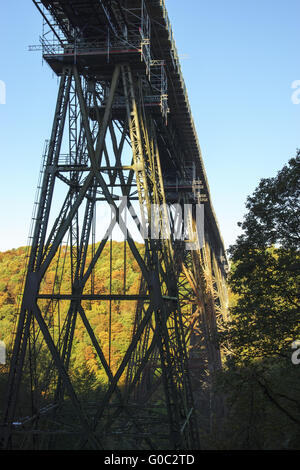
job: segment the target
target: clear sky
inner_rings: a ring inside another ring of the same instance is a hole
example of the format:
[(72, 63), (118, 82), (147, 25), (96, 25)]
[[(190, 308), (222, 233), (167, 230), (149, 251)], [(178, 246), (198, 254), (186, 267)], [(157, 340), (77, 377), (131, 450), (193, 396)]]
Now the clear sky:
[[(292, 83), (300, 79), (300, 0), (167, 0), (167, 5), (174, 32), (200, 143), (210, 186), (213, 203), (226, 246), (234, 242), (238, 232), (237, 222), (241, 220), (245, 211), (246, 196), (252, 193), (261, 178), (273, 176), (295, 153), (300, 146), (300, 106), (292, 103)], [(26, 244), (44, 140), (49, 138), (55, 104), (58, 81), (46, 64), (42, 64), (41, 52), (28, 52), (28, 45), (37, 44), (42, 24), (40, 16), (31, 0), (11, 0), (0, 4), (0, 80), (6, 84), (6, 104), (0, 104), (0, 154), (1, 158), (0, 211), (0, 252)]]

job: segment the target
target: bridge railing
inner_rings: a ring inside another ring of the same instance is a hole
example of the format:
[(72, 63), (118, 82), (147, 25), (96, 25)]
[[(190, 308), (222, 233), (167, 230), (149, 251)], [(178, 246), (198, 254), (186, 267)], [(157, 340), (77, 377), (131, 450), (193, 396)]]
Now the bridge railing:
[(182, 88), (185, 98), (188, 109), (191, 119), (193, 127), (194, 127), (191, 109), (187, 91), (186, 85), (184, 80), (182, 71), (178, 52), (176, 44), (170, 19), (168, 15), (167, 9), (166, 7), (165, 0), (150, 0), (151, 2), (160, 6), (161, 7), (163, 16), (168, 33), (171, 44), (171, 52), (172, 62), (175, 70), (179, 74)]

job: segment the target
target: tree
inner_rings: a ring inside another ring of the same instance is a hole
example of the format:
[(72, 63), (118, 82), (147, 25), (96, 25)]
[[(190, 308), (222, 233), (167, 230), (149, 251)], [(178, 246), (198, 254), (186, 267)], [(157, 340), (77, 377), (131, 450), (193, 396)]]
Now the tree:
[[(220, 374), (219, 385), (227, 398), (228, 412), (219, 446), (227, 448), (268, 449), (292, 449), (299, 448), (300, 436), (300, 365), (296, 366), (291, 361), (293, 341), (300, 340), (300, 304), (299, 300), (300, 272), (299, 248), (300, 244), (300, 150), (279, 172), (276, 177), (261, 180), (253, 195), (248, 197), (246, 205), (247, 212), (241, 225), (243, 232), (229, 251), (232, 267), (229, 279), (229, 285), (234, 297), (234, 304), (230, 310), (230, 320), (220, 335), (220, 343), (229, 352), (224, 372)], [(230, 436), (228, 440), (224, 441), (223, 435)]]
[(246, 207), (248, 211), (241, 226), (244, 233), (238, 237), (236, 244), (230, 247), (232, 270), (229, 281), (231, 290), (237, 297), (236, 305), (231, 309), (232, 320), (225, 335), (231, 346), (232, 350), (242, 358), (256, 358), (290, 354), (292, 341), (300, 338), (300, 304), (299, 300), (300, 260), (299, 256), (300, 238), (300, 151), (298, 150), (295, 157), (279, 171), (275, 178), (262, 179), (252, 196), (248, 197)]

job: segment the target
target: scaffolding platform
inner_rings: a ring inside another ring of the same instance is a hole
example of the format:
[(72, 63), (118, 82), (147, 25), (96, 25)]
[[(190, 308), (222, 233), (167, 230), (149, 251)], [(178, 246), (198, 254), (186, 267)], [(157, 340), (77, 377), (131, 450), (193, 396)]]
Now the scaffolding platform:
[(64, 67), (75, 65), (80, 69), (100, 80), (110, 76), (116, 64), (128, 63), (142, 73), (146, 73), (146, 66), (142, 56), (142, 49), (139, 44), (134, 45), (130, 44), (119, 43), (114, 46), (109, 46), (105, 44), (89, 44), (76, 46), (69, 44), (62, 46), (58, 44), (49, 45), (43, 44), (43, 57), (56, 75), (61, 76)]

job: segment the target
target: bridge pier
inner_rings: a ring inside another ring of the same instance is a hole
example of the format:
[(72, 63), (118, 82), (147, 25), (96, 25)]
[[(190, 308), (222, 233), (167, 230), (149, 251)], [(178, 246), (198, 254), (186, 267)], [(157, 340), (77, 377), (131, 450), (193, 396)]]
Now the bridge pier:
[[(226, 321), (226, 262), (224, 249), (210, 198), (205, 172), (183, 81), (175, 78), (179, 63), (175, 50), (170, 48), (170, 28), (163, 2), (138, 0), (105, 2), (68, 0), (63, 2), (34, 1), (53, 35), (53, 43), (45, 35), (42, 41), (43, 57), (60, 79), (60, 83), (51, 136), (44, 155), (43, 173), (34, 221), (22, 303), (11, 363), (4, 417), (2, 446), (40, 449), (59, 448), (59, 436), (63, 434), (70, 448), (149, 448), (200, 449), (197, 409), (201, 403), (199, 383), (207, 385), (211, 376), (223, 363), (215, 341), (219, 321)], [(82, 326), (98, 365), (105, 376), (105, 383), (93, 405), (81, 398), (74, 379), (76, 374), (72, 367), (78, 324)], [(128, 309), (133, 319), (124, 354), (116, 364), (113, 360), (114, 341), (112, 322), (118, 302), (118, 309)], [(117, 226), (123, 233), (122, 288), (116, 289), (113, 282), (114, 265), (113, 234)], [(204, 205), (204, 227), (198, 227), (194, 209), (189, 214), (189, 223), (178, 231), (176, 207)], [(96, 292), (98, 267), (103, 261), (110, 267), (107, 291)], [(129, 294), (126, 275), (130, 256), (137, 266), (140, 281)], [(107, 319), (106, 340), (101, 339), (91, 316), (96, 311)], [(98, 214), (102, 207), (111, 208), (111, 217), (100, 220), (102, 234), (98, 236), (99, 222)], [(143, 243), (139, 245), (128, 229), (127, 220), (129, 216)], [(20, 406), (20, 391), (24, 392), (22, 383), (26, 383), (26, 404), (24, 410)], [(162, 237), (162, 228), (167, 220), (169, 225), (169, 237)], [(159, 212), (153, 212), (153, 206), (161, 208)], [(191, 226), (194, 239), (191, 250)], [(152, 228), (159, 236), (153, 237)]]

